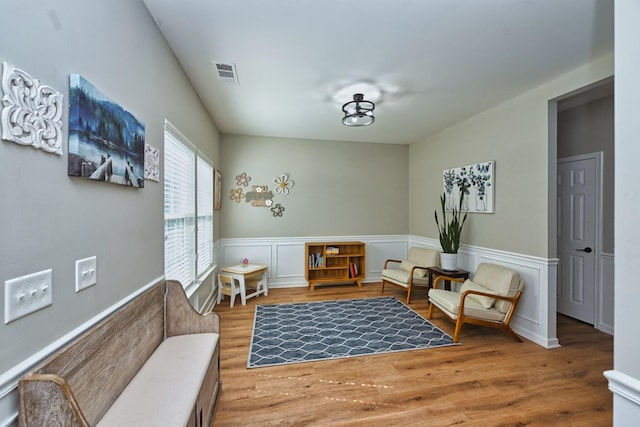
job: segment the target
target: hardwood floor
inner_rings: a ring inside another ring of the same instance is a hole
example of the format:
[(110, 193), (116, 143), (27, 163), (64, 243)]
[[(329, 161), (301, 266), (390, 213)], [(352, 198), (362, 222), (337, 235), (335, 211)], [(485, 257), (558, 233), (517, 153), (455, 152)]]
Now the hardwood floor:
[[(562, 347), (549, 350), (529, 341), (520, 344), (502, 331), (467, 324), (463, 327), (460, 346), (456, 346), (252, 369), (246, 369), (255, 305), (381, 296), (379, 284), (363, 284), (362, 288), (351, 285), (317, 287), (313, 292), (305, 288), (271, 289), (269, 295), (251, 299), (243, 307), (237, 297), (236, 306), (230, 309), (228, 298), (213, 309), (221, 315), (221, 363), (222, 391), (215, 419), (214, 426), (270, 426), (279, 425), (302, 426), (310, 425), (325, 426), (446, 426), (462, 424), (472, 426), (612, 426), (612, 396), (602, 372), (613, 366), (613, 337), (597, 331), (593, 327), (562, 316), (558, 316), (558, 334)], [(412, 297), (411, 308), (427, 317), (426, 291), (418, 289)], [(431, 321), (449, 334), (453, 333), (453, 323), (437, 312)], [(390, 286), (385, 288), (384, 296), (396, 296), (403, 302), (407, 296), (402, 289)]]

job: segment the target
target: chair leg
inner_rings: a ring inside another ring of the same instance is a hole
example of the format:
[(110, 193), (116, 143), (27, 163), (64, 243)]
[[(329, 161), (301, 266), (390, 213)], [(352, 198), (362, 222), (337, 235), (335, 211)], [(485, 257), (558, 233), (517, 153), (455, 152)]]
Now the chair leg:
[(430, 320), (432, 316), (433, 312), (433, 308), (434, 304), (430, 303), (432, 304), (429, 304), (428, 314), (427, 315), (427, 319), (429, 319)]
[(406, 303), (409, 304), (410, 302), (411, 295), (411, 291), (412, 289), (410, 285), (407, 290), (407, 298)]
[(459, 315), (457, 321), (456, 319), (456, 324), (454, 332), (453, 341), (454, 343), (458, 343), (461, 330), (463, 323), (464, 323), (461, 317)]
[(384, 293), (384, 288), (385, 282), (383, 278), (381, 286), (381, 294)]

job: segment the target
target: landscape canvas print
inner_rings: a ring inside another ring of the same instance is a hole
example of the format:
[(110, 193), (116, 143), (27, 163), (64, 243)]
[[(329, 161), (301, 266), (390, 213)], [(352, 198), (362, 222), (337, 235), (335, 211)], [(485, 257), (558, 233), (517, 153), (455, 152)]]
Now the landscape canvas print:
[(68, 175), (140, 188), (144, 187), (145, 126), (130, 113), (102, 93), (80, 75), (70, 74), (69, 150)]

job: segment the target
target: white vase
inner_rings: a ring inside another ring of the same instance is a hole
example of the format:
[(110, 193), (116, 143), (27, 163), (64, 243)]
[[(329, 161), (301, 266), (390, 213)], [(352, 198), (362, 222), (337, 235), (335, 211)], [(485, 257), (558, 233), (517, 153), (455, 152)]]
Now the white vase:
[(457, 258), (458, 254), (456, 253), (442, 253), (440, 254), (441, 262), (441, 267), (443, 270), (452, 271), (457, 270)]

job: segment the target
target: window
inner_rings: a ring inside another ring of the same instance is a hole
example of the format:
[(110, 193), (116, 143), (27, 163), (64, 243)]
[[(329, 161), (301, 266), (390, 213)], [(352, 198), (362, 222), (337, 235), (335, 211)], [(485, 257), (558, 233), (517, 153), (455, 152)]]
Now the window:
[(213, 167), (203, 158), (198, 155), (197, 162), (197, 244), (197, 275), (200, 276), (206, 272), (213, 264), (213, 184), (214, 176)]
[(213, 264), (213, 168), (210, 161), (197, 151), (196, 147), (168, 122), (165, 122), (164, 174), (164, 195), (165, 275), (167, 279), (180, 281), (185, 288), (191, 285), (209, 271)]

